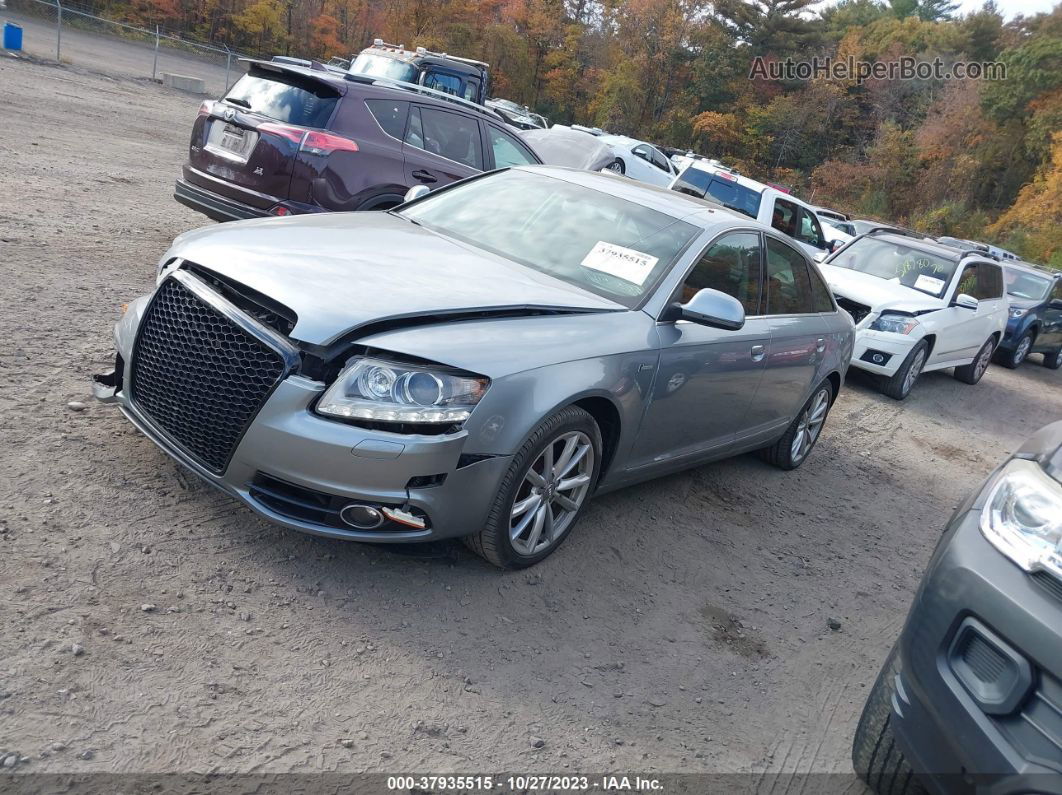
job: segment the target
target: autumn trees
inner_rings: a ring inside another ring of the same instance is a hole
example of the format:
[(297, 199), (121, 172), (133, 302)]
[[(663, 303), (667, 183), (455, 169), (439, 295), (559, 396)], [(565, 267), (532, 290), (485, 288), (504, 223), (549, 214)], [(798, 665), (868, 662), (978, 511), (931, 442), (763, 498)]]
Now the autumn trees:
[[(841, 0), (824, 8), (811, 0), (96, 0), (92, 10), (265, 54), (280, 52), (309, 57), (351, 56), (378, 36), (410, 47), (420, 45), (490, 62), (494, 94), (528, 104), (557, 122), (589, 124), (721, 158), (752, 175), (789, 185), (814, 201), (940, 233), (982, 238), (988, 234), (1033, 258), (1062, 264), (1057, 218), (1062, 118), (1062, 11), (1006, 22), (991, 1), (979, 11), (956, 18), (954, 0)], [(1006, 81), (895, 78), (775, 80), (749, 75), (753, 58), (805, 60), (815, 56), (883, 63), (907, 57), (943, 63), (1002, 61), (1008, 69)]]

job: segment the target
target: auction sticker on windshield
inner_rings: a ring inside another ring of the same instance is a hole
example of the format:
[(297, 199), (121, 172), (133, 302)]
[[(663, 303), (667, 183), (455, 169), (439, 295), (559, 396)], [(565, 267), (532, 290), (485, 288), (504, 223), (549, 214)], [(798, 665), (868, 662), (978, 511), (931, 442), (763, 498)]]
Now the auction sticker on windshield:
[(581, 266), (599, 271), (639, 286), (643, 285), (658, 261), (658, 258), (632, 249), (602, 241), (599, 241), (581, 261)]
[(945, 284), (943, 280), (923, 274), (918, 276), (914, 284), (914, 288), (920, 290), (936, 294), (938, 294)]

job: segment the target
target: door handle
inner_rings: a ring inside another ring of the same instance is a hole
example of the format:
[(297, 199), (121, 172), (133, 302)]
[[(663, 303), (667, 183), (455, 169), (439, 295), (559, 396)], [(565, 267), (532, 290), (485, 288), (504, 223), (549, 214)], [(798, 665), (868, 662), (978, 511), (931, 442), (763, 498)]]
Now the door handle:
[(434, 183), (438, 181), (436, 177), (426, 170), (416, 170), (412, 172), (412, 176), (424, 183)]
[(754, 345), (751, 349), (751, 357), (754, 362), (758, 362), (763, 360), (765, 355), (765, 347), (762, 345)]
[(824, 351), (826, 344), (825, 339), (820, 337), (816, 342), (816, 351), (820, 353)]

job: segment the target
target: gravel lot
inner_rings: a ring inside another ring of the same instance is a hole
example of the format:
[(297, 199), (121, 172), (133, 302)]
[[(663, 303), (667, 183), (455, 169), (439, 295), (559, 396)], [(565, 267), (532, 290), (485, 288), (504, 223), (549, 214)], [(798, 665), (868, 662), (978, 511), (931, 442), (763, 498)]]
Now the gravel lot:
[(27, 756), (26, 771), (624, 771), (793, 773), (850, 771), (849, 744), (867, 690), (900, 626), (924, 564), (952, 507), (1030, 432), (1062, 415), (1060, 375), (1030, 363), (1014, 373), (994, 366), (976, 388), (941, 374), (928, 374), (904, 405), (881, 396), (852, 376), (809, 463), (794, 473), (780, 473), (748, 455), (601, 497), (560, 552), (529, 572), (499, 573), (453, 543), (402, 552), (308, 537), (268, 525), (179, 469), (111, 407), (91, 403), (88, 378), (112, 360), (111, 330), (120, 303), (151, 289), (155, 262), (175, 235), (206, 220), (173, 202), (171, 192), (199, 100), (138, 81), (4, 58), (0, 63), (5, 105), (0, 146), (0, 508), (0, 750)]

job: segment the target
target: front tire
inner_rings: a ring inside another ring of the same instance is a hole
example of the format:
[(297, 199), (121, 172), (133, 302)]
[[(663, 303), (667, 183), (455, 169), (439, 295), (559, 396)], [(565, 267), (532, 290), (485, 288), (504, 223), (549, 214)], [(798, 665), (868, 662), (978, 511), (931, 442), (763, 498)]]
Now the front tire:
[(605, 168), (619, 175), (625, 175), (625, 164), (623, 160), (617, 157), (610, 165)]
[(886, 660), (869, 695), (856, 730), (852, 751), (853, 766), (858, 776), (878, 795), (925, 795), (925, 790), (914, 776), (914, 771), (896, 745), (892, 722), (891, 683), (899, 672), (898, 653), (895, 645)]
[(997, 354), (997, 360), (1000, 364), (1009, 369), (1015, 369), (1023, 363), (1031, 350), (1033, 342), (1033, 335), (1030, 333), (1025, 333), (1018, 342), (1013, 351), (1000, 350)]
[(921, 340), (915, 345), (896, 372), (881, 383), (880, 392), (896, 400), (903, 400), (907, 398), (921, 373), (928, 355), (928, 344), (926, 340)]
[(975, 358), (970, 364), (955, 368), (954, 375), (956, 379), (968, 384), (973, 385), (979, 382), (990, 364), (995, 348), (995, 338), (989, 338), (982, 347)]
[(833, 399), (833, 384), (827, 379), (819, 385), (794, 419), (783, 436), (774, 444), (760, 451), (765, 461), (784, 470), (792, 470), (801, 465), (807, 458), (821, 434)]
[(548, 417), (535, 429), (515, 456), (496, 496), (483, 529), (464, 540), (475, 553), (501, 568), (516, 569), (532, 566), (550, 555), (569, 534), (597, 483), (602, 461), (602, 440), (599, 427), (591, 415), (577, 406), (569, 406)]

